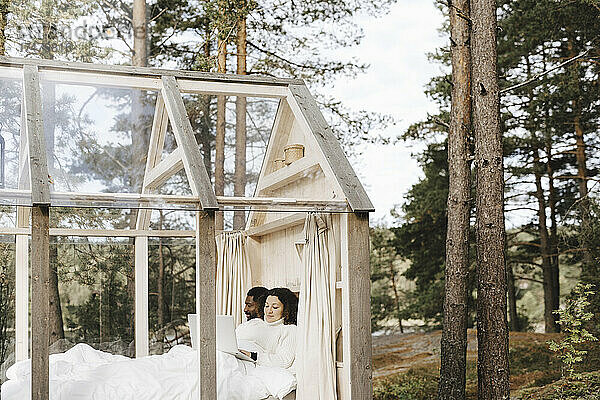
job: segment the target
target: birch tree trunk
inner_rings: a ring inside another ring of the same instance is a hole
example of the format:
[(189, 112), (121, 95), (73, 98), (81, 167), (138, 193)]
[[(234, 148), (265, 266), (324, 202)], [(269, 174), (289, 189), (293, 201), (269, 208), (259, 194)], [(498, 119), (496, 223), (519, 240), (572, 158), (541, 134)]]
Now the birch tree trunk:
[(465, 399), (466, 368), (467, 328), (467, 281), (469, 257), (470, 173), (468, 140), (471, 129), (471, 60), (469, 14), (469, 0), (459, 0), (452, 3), (450, 10), (451, 47), (452, 55), (452, 92), (450, 126), (448, 141), (448, 156), (449, 188), (447, 204), (448, 210), (448, 221), (446, 245), (445, 294), (444, 303), (443, 331), (441, 342), (441, 361), (438, 399)]
[[(234, 196), (245, 196), (246, 178), (246, 120), (247, 102), (245, 97), (237, 97), (236, 102), (236, 148), (235, 161), (234, 184)], [(246, 42), (247, 38), (246, 31), (246, 15), (243, 11), (240, 18), (237, 23), (237, 74), (246, 75)], [(233, 224), (233, 229), (243, 229), (245, 225), (245, 211), (234, 211)], [(245, 0), (242, 5), (245, 9)]]
[(478, 398), (482, 400), (509, 399), (508, 329), (506, 311), (507, 293), (505, 255), (505, 232), (503, 208), (504, 201), (503, 186), (503, 163), (502, 140), (500, 128), (499, 97), (497, 74), (497, 55), (496, 38), (497, 24), (496, 9), (497, 5), (495, 0), (472, 0), (471, 5), (472, 35), (473, 101), (473, 123), (475, 139), (476, 185), (476, 228), (478, 283), (477, 308), (478, 322), (477, 326), (478, 344)]

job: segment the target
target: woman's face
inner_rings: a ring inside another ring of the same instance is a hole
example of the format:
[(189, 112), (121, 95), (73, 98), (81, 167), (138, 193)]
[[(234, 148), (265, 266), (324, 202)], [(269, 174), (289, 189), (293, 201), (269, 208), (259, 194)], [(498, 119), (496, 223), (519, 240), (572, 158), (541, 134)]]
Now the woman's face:
[(264, 311), (264, 316), (266, 321), (270, 323), (277, 321), (282, 318), (284, 306), (277, 296), (268, 296), (265, 302)]

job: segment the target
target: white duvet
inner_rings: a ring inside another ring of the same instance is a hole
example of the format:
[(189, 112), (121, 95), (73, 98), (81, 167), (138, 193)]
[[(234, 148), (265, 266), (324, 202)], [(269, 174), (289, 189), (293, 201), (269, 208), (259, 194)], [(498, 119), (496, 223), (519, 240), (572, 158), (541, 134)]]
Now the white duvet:
[[(79, 344), (66, 352), (50, 356), (50, 400), (96, 400), (161, 399), (181, 400), (198, 398), (198, 371), (196, 352), (187, 346), (180, 345), (173, 348), (166, 354), (134, 359), (102, 352), (94, 349), (86, 344)], [(282, 368), (255, 366), (251, 363), (238, 360), (234, 356), (217, 351), (217, 391), (219, 400), (258, 400), (272, 396), (280, 399), (297, 387), (294, 375)], [(21, 400), (31, 398), (31, 364), (30, 359), (13, 364), (6, 372), (8, 380), (1, 386), (1, 400)]]

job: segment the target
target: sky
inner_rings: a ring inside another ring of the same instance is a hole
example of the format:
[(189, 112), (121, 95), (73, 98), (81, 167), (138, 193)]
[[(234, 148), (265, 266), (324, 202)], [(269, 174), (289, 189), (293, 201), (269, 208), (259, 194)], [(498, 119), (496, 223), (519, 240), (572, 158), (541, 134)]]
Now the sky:
[[(373, 133), (395, 138), (412, 123), (417, 122), (436, 110), (436, 105), (424, 95), (424, 88), (429, 79), (441, 73), (441, 66), (427, 61), (426, 54), (446, 44), (447, 39), (438, 32), (444, 19), (432, 0), (398, 0), (387, 15), (379, 18), (369, 17), (358, 17), (357, 22), (363, 28), (365, 37), (359, 46), (345, 49), (338, 54), (345, 57), (357, 56), (360, 61), (370, 64), (368, 71), (351, 80), (341, 78), (334, 85), (332, 94), (354, 109), (366, 109), (392, 115), (397, 123), (383, 131)], [(410, 154), (418, 149), (409, 143), (401, 143), (394, 145), (362, 145), (362, 154), (350, 160), (377, 210), (371, 216), (371, 225), (382, 223), (390, 226), (395, 222), (389, 211), (396, 205), (402, 204), (405, 193), (422, 175), (417, 163)]]

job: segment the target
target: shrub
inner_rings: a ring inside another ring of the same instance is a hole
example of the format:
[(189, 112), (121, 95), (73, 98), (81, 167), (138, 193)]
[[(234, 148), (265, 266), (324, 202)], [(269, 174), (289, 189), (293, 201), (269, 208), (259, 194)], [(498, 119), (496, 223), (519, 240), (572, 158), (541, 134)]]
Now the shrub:
[(548, 342), (550, 350), (554, 351), (563, 364), (561, 370), (563, 377), (574, 377), (575, 365), (582, 362), (588, 351), (581, 349), (580, 345), (586, 342), (599, 340), (584, 327), (586, 322), (592, 320), (593, 314), (585, 310), (590, 304), (588, 297), (594, 295), (590, 285), (578, 284), (573, 291), (573, 297), (566, 300), (566, 308), (555, 311), (560, 317), (558, 324), (560, 324), (565, 335), (563, 339), (559, 342), (551, 341)]

